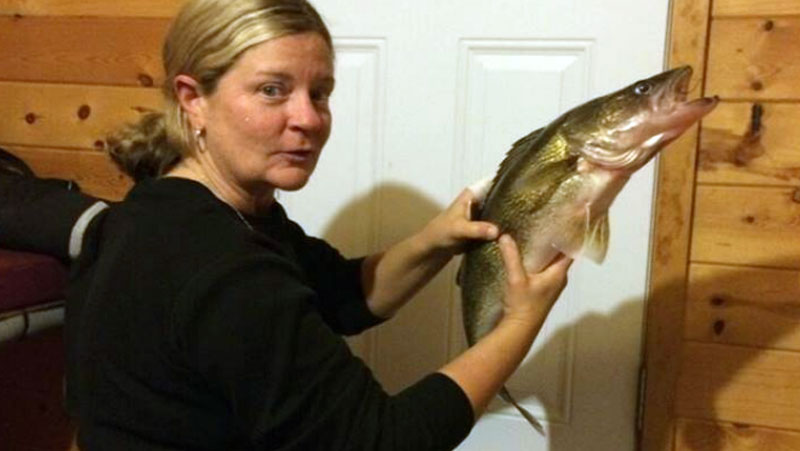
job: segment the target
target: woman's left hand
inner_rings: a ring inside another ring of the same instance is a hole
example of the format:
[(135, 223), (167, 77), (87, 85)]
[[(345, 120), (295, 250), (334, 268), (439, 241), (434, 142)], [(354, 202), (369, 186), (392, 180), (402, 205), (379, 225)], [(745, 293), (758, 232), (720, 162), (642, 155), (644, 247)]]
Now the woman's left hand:
[(467, 243), (472, 240), (493, 240), (498, 238), (499, 232), (497, 226), (488, 222), (471, 220), (472, 205), (478, 200), (470, 189), (464, 189), (453, 202), (450, 206), (428, 223), (422, 231), (422, 235), (434, 249), (446, 251), (452, 255), (458, 254), (463, 252)]

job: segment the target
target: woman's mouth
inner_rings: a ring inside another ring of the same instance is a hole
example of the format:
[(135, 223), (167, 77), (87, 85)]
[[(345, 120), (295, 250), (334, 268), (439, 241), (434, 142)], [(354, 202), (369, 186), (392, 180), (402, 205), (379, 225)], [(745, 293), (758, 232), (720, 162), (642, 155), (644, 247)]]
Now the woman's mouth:
[(297, 149), (293, 150), (281, 151), (277, 152), (277, 156), (278, 156), (293, 164), (304, 164), (313, 161), (317, 153), (312, 150), (308, 149)]

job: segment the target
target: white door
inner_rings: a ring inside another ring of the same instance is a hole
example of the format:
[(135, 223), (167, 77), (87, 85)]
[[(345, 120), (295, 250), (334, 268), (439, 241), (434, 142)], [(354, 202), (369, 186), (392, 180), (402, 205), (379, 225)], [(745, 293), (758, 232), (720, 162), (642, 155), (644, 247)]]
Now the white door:
[[(332, 103), (334, 117), (333, 134), (310, 185), (300, 192), (280, 195), (290, 214), (310, 233), (325, 237), (352, 256), (381, 248), (415, 231), (451, 201), (463, 186), (493, 172), (512, 142), (579, 103), (662, 70), (669, 0), (507, 0), (316, 0), (316, 4), (330, 26), (337, 46), (337, 84)], [(547, 437), (538, 436), (515, 412), (499, 402), (485, 415), (459, 450), (633, 450), (634, 430), (653, 177), (652, 163), (630, 181), (611, 210), (612, 245), (602, 267), (583, 261), (572, 266), (570, 284), (523, 365), (508, 384), (511, 392), (546, 424)], [(454, 283), (455, 263), (430, 284), (396, 319), (351, 342), (390, 391), (396, 391), (438, 368), (463, 349), (458, 290)]]

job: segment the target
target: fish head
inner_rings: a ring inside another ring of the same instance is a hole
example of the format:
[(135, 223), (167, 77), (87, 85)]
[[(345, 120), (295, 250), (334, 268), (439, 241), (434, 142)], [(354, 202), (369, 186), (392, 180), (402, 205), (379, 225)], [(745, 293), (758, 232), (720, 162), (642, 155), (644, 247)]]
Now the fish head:
[(718, 97), (705, 97), (689, 101), (687, 97), (692, 70), (690, 66), (683, 66), (637, 82), (620, 90), (591, 101), (576, 108), (565, 115), (562, 132), (567, 141), (575, 144), (574, 148), (592, 164), (610, 169), (632, 172), (645, 164), (662, 148), (676, 139), (691, 126), (715, 108), (718, 102)]

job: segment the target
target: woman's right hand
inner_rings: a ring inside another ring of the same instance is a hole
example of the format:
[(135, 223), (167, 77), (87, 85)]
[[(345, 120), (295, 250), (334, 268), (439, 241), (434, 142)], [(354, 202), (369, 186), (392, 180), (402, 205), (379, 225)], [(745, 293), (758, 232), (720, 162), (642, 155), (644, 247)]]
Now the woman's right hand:
[(559, 254), (545, 269), (538, 273), (527, 273), (524, 268), (518, 248), (514, 240), (509, 235), (505, 234), (499, 238), (499, 245), (504, 262), (507, 276), (507, 282), (504, 312), (501, 321), (523, 321), (531, 324), (535, 327), (539, 328), (566, 285), (567, 281), (567, 271), (573, 260), (563, 254)]

